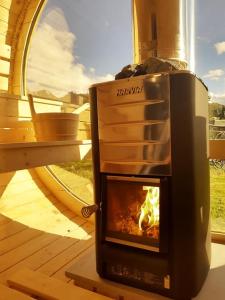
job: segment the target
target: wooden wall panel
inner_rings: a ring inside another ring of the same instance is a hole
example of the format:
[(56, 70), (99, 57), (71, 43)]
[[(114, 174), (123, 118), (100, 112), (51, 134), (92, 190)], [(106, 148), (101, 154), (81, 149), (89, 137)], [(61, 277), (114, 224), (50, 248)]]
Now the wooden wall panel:
[[(21, 128), (17, 127), (19, 128), (0, 128), (0, 143), (9, 143), (24, 142), (28, 142), (35, 141), (35, 139), (34, 132), (32, 128)], [(19, 123), (18, 121), (18, 125), (19, 127)]]
[(1, 20), (8, 23), (9, 15), (9, 9), (2, 6), (0, 6), (0, 20)]
[[(0, 92), (1, 90), (4, 91), (8, 91), (9, 83), (9, 79), (6, 77), (0, 75)], [(1, 38), (0, 41), (1, 43)]]
[[(0, 45), (0, 57), (2, 57), (6, 59), (10, 60), (11, 51), (11, 47), (7, 45), (1, 44)], [(0, 21), (0, 29), (2, 24)]]
[[(22, 97), (14, 96), (7, 94), (0, 95), (0, 142), (8, 143), (13, 142), (30, 142), (35, 140), (35, 136), (31, 120), (31, 116), (30, 109), (27, 97)], [(47, 99), (39, 98), (34, 98), (35, 102), (35, 109), (37, 113), (54, 112), (60, 112), (64, 110), (66, 106), (70, 107), (70, 110), (76, 110), (76, 106), (70, 104), (66, 104), (60, 101), (55, 101)], [(79, 116), (79, 123), (77, 139), (80, 140), (88, 140), (91, 138), (90, 131), (90, 113), (89, 109), (81, 112)]]
[(1, 34), (0, 32), (0, 44), (5, 44), (6, 39), (6, 35), (5, 34)]
[(4, 60), (0, 58), (0, 74), (7, 75), (9, 75), (10, 69), (10, 65), (9, 61)]
[(1, 7), (5, 8), (9, 10), (12, 2), (12, 0), (0, 0), (0, 7)]
[[(8, 23), (4, 21), (0, 20), (0, 34), (4, 35), (4, 37), (7, 33), (8, 29)], [(3, 43), (1, 46), (4, 45)]]

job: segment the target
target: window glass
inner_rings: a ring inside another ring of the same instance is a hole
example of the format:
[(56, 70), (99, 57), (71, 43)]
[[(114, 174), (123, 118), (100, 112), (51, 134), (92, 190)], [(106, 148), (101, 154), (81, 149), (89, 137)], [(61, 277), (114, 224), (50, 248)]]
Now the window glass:
[[(49, 0), (46, 5), (32, 37), (27, 64), (27, 76), (26, 84), (28, 92), (39, 98), (35, 105), (36, 112), (79, 112), (78, 140), (90, 140), (90, 111), (88, 89), (91, 84), (114, 79), (115, 74), (119, 72), (123, 66), (132, 63), (131, 0), (63, 0)], [(93, 202), (92, 183), (92, 167), (91, 150), (89, 148), (79, 161), (49, 167), (58, 179), (64, 184), (78, 197), (88, 203)]]
[[(27, 91), (40, 98), (40, 103), (46, 103), (46, 99), (52, 99), (51, 105), (36, 105), (37, 112), (50, 111), (60, 111), (73, 112), (80, 108), (80, 125), (78, 129), (78, 140), (90, 139), (90, 114), (88, 88), (93, 83), (115, 79), (114, 75), (125, 65), (132, 63), (132, 43), (131, 0), (63, 0), (49, 0), (43, 11), (31, 41), (27, 67)], [(225, 35), (223, 23), (225, 16), (225, 0), (198, 0), (192, 1), (195, 5), (196, 26), (195, 33), (195, 73), (205, 82), (209, 89), (209, 119), (210, 139), (225, 139)], [(67, 164), (49, 166), (53, 173), (80, 198), (88, 203), (92, 201), (92, 162), (90, 149), (81, 160)], [(225, 172), (225, 162), (220, 160), (210, 160), (212, 229), (218, 231), (225, 232)]]
[[(209, 89), (209, 131), (211, 139), (225, 139), (225, 56), (225, 33), (224, 29), (225, 11), (225, 4), (224, 0), (217, 0), (213, 1), (207, 0), (198, 0), (196, 3), (196, 71), (197, 75), (201, 77), (207, 85)], [(221, 160), (210, 160), (211, 203), (212, 229), (216, 231), (225, 232), (225, 161)]]

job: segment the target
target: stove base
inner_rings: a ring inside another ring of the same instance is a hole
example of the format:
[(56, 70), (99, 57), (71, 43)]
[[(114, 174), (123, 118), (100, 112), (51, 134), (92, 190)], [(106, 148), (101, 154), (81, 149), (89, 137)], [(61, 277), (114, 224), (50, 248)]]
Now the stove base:
[[(96, 273), (96, 268), (95, 250), (93, 246), (85, 255), (81, 257), (77, 263), (76, 263), (66, 271), (66, 276), (74, 280), (76, 285), (89, 290), (98, 292), (100, 294), (113, 298), (113, 299), (134, 300), (138, 299), (139, 300), (167, 300), (171, 299), (160, 295), (145, 291), (118, 283), (107, 280), (102, 278)], [(184, 300), (191, 300), (189, 299), (181, 299)]]

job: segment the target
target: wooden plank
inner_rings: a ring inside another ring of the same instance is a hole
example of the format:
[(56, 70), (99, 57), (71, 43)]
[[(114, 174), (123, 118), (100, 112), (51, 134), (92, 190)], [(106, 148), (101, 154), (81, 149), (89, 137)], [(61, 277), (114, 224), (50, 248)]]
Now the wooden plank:
[(82, 140), (92, 139), (91, 138), (91, 131), (89, 130), (80, 130), (78, 129), (77, 135), (77, 139)]
[(0, 122), (0, 128), (9, 128), (13, 129), (24, 128), (24, 129), (29, 128), (33, 128), (33, 124), (32, 121), (28, 120), (27, 121), (25, 120), (21, 121), (19, 120), (15, 121), (11, 121), (11, 120), (10, 116), (9, 118), (4, 118), (4, 120), (1, 119)]
[(31, 203), (35, 201), (40, 201), (43, 197), (43, 199), (47, 199), (54, 203), (56, 202), (55, 198), (52, 197), (50, 193), (45, 193), (36, 187), (35, 188), (31, 186), (30, 185), (28, 181), (27, 183), (27, 187), (21, 185), (21, 189), (16, 190), (16, 184), (11, 185), (9, 184), (7, 188), (2, 187), (0, 189), (3, 188), (4, 192), (3, 192), (0, 204), (0, 208), (2, 213), (6, 213), (13, 210), (18, 209), (18, 208)]
[[(8, 197), (6, 193), (5, 198), (0, 200), (0, 209), (1, 213), (8, 217), (15, 218), (20, 218), (22, 213), (26, 213), (30, 215), (37, 213), (37, 217), (42, 217), (38, 214), (42, 213), (36, 210), (41, 208), (46, 209), (56, 215), (58, 211), (63, 213), (68, 209), (62, 204), (53, 196), (50, 193), (46, 194), (37, 188), (36, 189), (27, 191), (27, 192), (17, 194), (13, 197)], [(44, 203), (51, 203), (52, 207), (46, 204), (47, 205), (41, 204)], [(34, 209), (34, 211), (31, 210)], [(36, 203), (36, 208), (35, 206)]]
[[(17, 95), (20, 95), (21, 93), (21, 85), (16, 85), (18, 86), (12, 86), (10, 90), (11, 92)], [(15, 58), (15, 61), (17, 61), (17, 58)], [(20, 70), (19, 67), (18, 70)], [(17, 79), (20, 80), (20, 78)], [(14, 73), (15, 75), (15, 70)], [(20, 66), (21, 68), (21, 65)], [(17, 73), (18, 75), (18, 72)]]
[(12, 222), (12, 220), (11, 219), (0, 214), (0, 225), (2, 225), (6, 224), (10, 222)]
[[(6, 213), (11, 211), (14, 209), (18, 209), (23, 206), (33, 202), (40, 201), (42, 198), (49, 201), (53, 204), (57, 201), (50, 193), (49, 191), (42, 191), (38, 188), (37, 187), (29, 189), (29, 182), (27, 182), (28, 185), (24, 192), (20, 192), (16, 190), (16, 184), (12, 186), (14, 186), (13, 192), (14, 196), (10, 196), (11, 192), (8, 194), (7, 188), (5, 192), (4, 192), (0, 202), (0, 209), (2, 213)], [(11, 185), (9, 185), (9, 188), (11, 188)]]
[(9, 184), (10, 182), (10, 186), (12, 184), (20, 184), (24, 182), (25, 180), (28, 184), (31, 182), (36, 182), (37, 179), (37, 184), (41, 183), (40, 179), (39, 178), (36, 174), (37, 173), (32, 172), (33, 170), (31, 169), (29, 170), (22, 170), (14, 172), (10, 172), (2, 173), (0, 175), (0, 186), (5, 186)]
[[(23, 107), (24, 102), (20, 103), (17, 99), (13, 99), (10, 101), (8, 101), (8, 98), (4, 98), (6, 99), (1, 99), (0, 106), (0, 114), (6, 116), (16, 116), (16, 117), (20, 114), (22, 117), (23, 115), (22, 113), (19, 113), (19, 107)], [(26, 107), (27, 113), (24, 115), (29, 117), (30, 117), (29, 108), (27, 103), (26, 102)]]
[(32, 168), (39, 166), (41, 166), (59, 163), (72, 161), (79, 160), (89, 151), (91, 146), (90, 142), (74, 141), (64, 141), (62, 142), (44, 142), (24, 143), (10, 144), (0, 145), (0, 173), (23, 169)]
[(221, 160), (225, 159), (225, 140), (209, 140), (210, 156), (211, 159), (216, 159)]
[(36, 1), (32, 1), (29, 5), (28, 10), (27, 8), (26, 14), (24, 19), (24, 23), (31, 23), (32, 20), (34, 16), (35, 12), (35, 10), (36, 10), (39, 3), (39, 1), (35, 0)]
[(90, 130), (91, 124), (92, 123), (88, 122), (81, 121), (80, 120), (78, 129), (81, 130)]
[(0, 150), (19, 149), (46, 147), (57, 146), (75, 146), (90, 145), (92, 141), (88, 140), (67, 140), (65, 141), (54, 141), (40, 142), (22, 143), (16, 143), (4, 144), (0, 144)]
[[(1, 90), (8, 91), (8, 78), (1, 76), (0, 77), (0, 92)], [(1, 38), (0, 41), (1, 43)]]
[[(22, 97), (22, 98), (5, 93), (5, 94), (0, 95), (1, 100), (0, 103), (0, 113), (3, 114), (7, 116), (18, 116), (18, 111), (20, 116), (21, 117), (25, 118), (29, 118), (31, 117), (29, 104), (28, 101), (27, 97)], [(34, 99), (35, 109), (37, 113), (50, 112), (64, 112), (67, 106), (71, 111), (72, 112), (79, 111), (79, 107), (77, 110), (76, 105), (66, 103), (62, 101), (58, 100), (53, 100), (41, 98), (34, 97)], [(82, 114), (86, 112), (89, 116), (89, 111), (85, 112), (87, 111), (80, 113), (80, 117), (81, 123), (83, 119)], [(90, 117), (85, 117), (84, 120), (90, 122)], [(19, 80), (18, 87), (20, 90), (20, 82)]]
[(34, 299), (27, 295), (23, 294), (20, 292), (12, 289), (0, 284), (0, 300), (30, 300)]
[(39, 250), (51, 243), (55, 240), (59, 238), (60, 238), (60, 236), (46, 233), (43, 233), (43, 234), (35, 238), (12, 250), (0, 256), (0, 273), (8, 269), (21, 261), (26, 258), (30, 256)]
[[(0, 104), (0, 113), (3, 114), (3, 113), (8, 116), (17, 116), (19, 111), (20, 118), (21, 117), (31, 117), (30, 109), (28, 101), (26, 98), (21, 99), (8, 96), (6, 97), (2, 98)], [(63, 107), (63, 102), (49, 100), (45, 102), (41, 102), (40, 98), (35, 104), (35, 109), (37, 113), (59, 112), (63, 112), (64, 108)], [(8, 63), (10, 62), (5, 61), (2, 62), (10, 64)], [(0, 71), (0, 73), (4, 73), (3, 72)], [(81, 120), (82, 122), (82, 117)], [(86, 117), (85, 120), (86, 122)], [(89, 120), (90, 122), (90, 117)]]
[[(36, 183), (35, 181), (31, 179), (29, 180), (19, 181), (20, 184), (17, 183), (19, 182), (14, 182), (12, 178), (12, 182), (9, 185), (5, 186), (0, 186), (0, 194), (2, 194), (2, 190), (4, 191), (4, 194), (2, 195), (2, 199), (11, 198), (12, 198), (17, 195), (20, 195), (20, 197), (27, 198), (24, 193), (26, 193), (33, 190), (38, 190), (37, 185), (44, 189), (44, 187), (43, 183), (40, 182), (40, 180), (36, 179)], [(40, 195), (43, 195), (43, 192), (41, 192)], [(0, 202), (0, 206), (1, 208), (1, 204)]]
[[(51, 214), (56, 216), (61, 213), (63, 213), (68, 209), (62, 203), (58, 202), (56, 198), (50, 194), (46, 197), (36, 186), (36, 190), (30, 191), (29, 194), (30, 197), (24, 197), (23, 193), (15, 195), (17, 196), (10, 199), (6, 197), (3, 204), (0, 207), (2, 214), (10, 217), (14, 219), (21, 219), (24, 215), (25, 221), (27, 215), (32, 221), (32, 215), (36, 215), (37, 219), (42, 217), (43, 211)], [(66, 215), (71, 218), (75, 216), (74, 212), (70, 212)], [(36, 219), (31, 222), (35, 224)], [(43, 218), (47, 217), (44, 214)]]
[(10, 69), (10, 62), (4, 60), (0, 58), (0, 73), (3, 75), (9, 75)]
[(26, 229), (12, 236), (10, 236), (5, 239), (0, 241), (0, 255), (4, 255), (3, 254), (12, 250), (21, 245), (22, 245), (28, 241), (42, 234), (42, 232), (38, 230), (29, 228), (26, 228)]
[(2, 240), (17, 233), (18, 232), (19, 232), (25, 229), (26, 227), (26, 226), (20, 223), (16, 222), (10, 222), (6, 224), (0, 226), (0, 240)]
[[(0, 21), (0, 34), (5, 35), (7, 34), (8, 28), (8, 23), (1, 20)], [(1, 49), (1, 46), (7, 46), (3, 44), (0, 46), (0, 58), (1, 57), (8, 58), (8, 56), (6, 52), (5, 51)], [(7, 56), (5, 56), (6, 54)]]
[[(86, 249), (94, 245), (95, 241), (95, 237), (92, 237), (86, 240), (81, 240), (77, 243), (75, 243), (69, 248), (52, 259), (50, 261), (39, 268), (39, 271), (46, 274), (46, 275), (53, 276), (57, 278), (63, 279), (63, 277), (65, 281), (65, 271), (72, 265), (73, 265), (76, 259), (79, 259), (79, 255)], [(80, 239), (84, 238), (84, 233), (80, 233)], [(94, 233), (92, 232), (88, 231), (85, 233), (89, 234)]]
[(8, 283), (12, 286), (20, 290), (30, 293), (34, 294), (40, 297), (44, 297), (45, 299), (72, 300), (76, 299), (77, 300), (81, 299), (82, 300), (106, 300), (111, 298), (103, 296), (97, 294), (77, 287), (66, 284), (54, 278), (51, 278), (43, 274), (38, 272), (34, 272), (28, 269), (24, 269), (19, 271), (13, 275), (9, 278)]
[(0, 186), (5, 186), (11, 181), (14, 176), (16, 172), (8, 172), (6, 173), (0, 173)]
[(85, 111), (79, 114), (79, 120), (85, 122), (90, 122), (90, 111), (88, 110), (86, 111)]
[[(67, 252), (70, 247), (74, 247), (75, 244), (83, 243), (78, 239), (67, 237), (62, 237), (62, 236), (57, 239), (51, 243), (39, 249), (34, 253), (21, 261), (12, 266), (2, 273), (0, 275), (0, 281), (5, 283), (7, 278), (18, 270), (22, 268), (27, 267), (33, 270), (41, 269), (42, 267), (47, 265), (49, 269), (51, 265), (51, 261), (58, 262), (57, 258), (62, 256), (65, 251)], [(52, 269), (50, 269), (53, 273), (59, 270), (63, 266), (60, 264), (53, 264)], [(76, 228), (77, 234), (79, 237), (81, 229), (86, 227), (83, 224), (81, 228)], [(84, 238), (88, 235), (83, 229), (82, 237)]]
[(0, 143), (21, 142), (34, 142), (36, 141), (34, 132), (30, 127), (29, 129), (25, 128), (17, 128), (19, 129), (12, 128), (14, 129), (8, 128), (3, 128), (5, 129), (0, 128)]
[[(18, 121), (19, 120), (24, 121), (28, 119), (24, 119), (19, 117), (12, 117), (1, 115), (0, 123), (0, 127), (3, 128), (7, 128), (7, 125), (9, 123), (13, 123)], [(10, 126), (8, 127), (9, 129), (10, 127)], [(1, 98), (0, 100), (1, 102)]]
[[(5, 44), (6, 42), (6, 35), (1, 33), (0, 34), (0, 44)], [(1, 21), (1, 20), (0, 19), (0, 21)], [(6, 91), (5, 90), (5, 92), (6, 92)]]
[(0, 6), (0, 20), (7, 22), (8, 22), (9, 16), (9, 10), (7, 8)]
[(70, 280), (66, 275), (66, 271), (73, 265), (75, 261), (79, 261), (80, 257), (83, 253), (83, 252), (92, 247), (93, 247), (94, 243), (93, 240), (89, 240), (85, 242), (84, 241), (80, 241), (78, 245), (80, 246), (79, 248), (79, 252), (77, 252), (77, 256), (71, 261), (69, 262), (65, 265), (60, 268), (57, 272), (53, 274), (53, 277), (56, 278), (65, 282), (67, 282)]
[[(79, 228), (80, 218), (78, 217), (74, 217), (73, 221), (68, 218), (65, 215), (64, 217), (64, 213), (65, 212), (61, 213), (55, 209), (51, 211), (48, 209), (42, 209), (41, 212), (30, 214), (29, 215), (29, 210), (21, 212), (14, 217), (14, 219), (27, 225), (40, 230), (48, 232), (52, 234), (58, 234), (66, 236), (75, 237), (78, 235), (73, 231)], [(68, 214), (74, 215), (74, 213), (70, 211), (66, 211), (67, 215)], [(85, 222), (83, 219), (81, 225)], [(9, 215), (11, 215), (10, 212)], [(42, 222), (39, 221), (41, 220)]]
[[(14, 15), (14, 17), (18, 16), (21, 12), (21, 10), (24, 8), (22, 7), (26, 8), (25, 3), (22, 1), (12, 1), (10, 9), (10, 11), (12, 11)], [(13, 17), (12, 19), (14, 19)]]
[(0, 6), (5, 8), (9, 10), (12, 2), (12, 0), (1, 0), (0, 2)]

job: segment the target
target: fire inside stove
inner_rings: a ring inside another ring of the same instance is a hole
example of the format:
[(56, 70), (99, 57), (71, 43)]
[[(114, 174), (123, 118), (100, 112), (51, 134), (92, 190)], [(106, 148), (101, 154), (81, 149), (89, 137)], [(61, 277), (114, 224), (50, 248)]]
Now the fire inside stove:
[(158, 251), (159, 244), (160, 218), (160, 188), (159, 179), (152, 182), (141, 182), (118, 180), (112, 180), (107, 181), (107, 215), (106, 220), (107, 236), (106, 240), (130, 246), (134, 246), (140, 248)]

